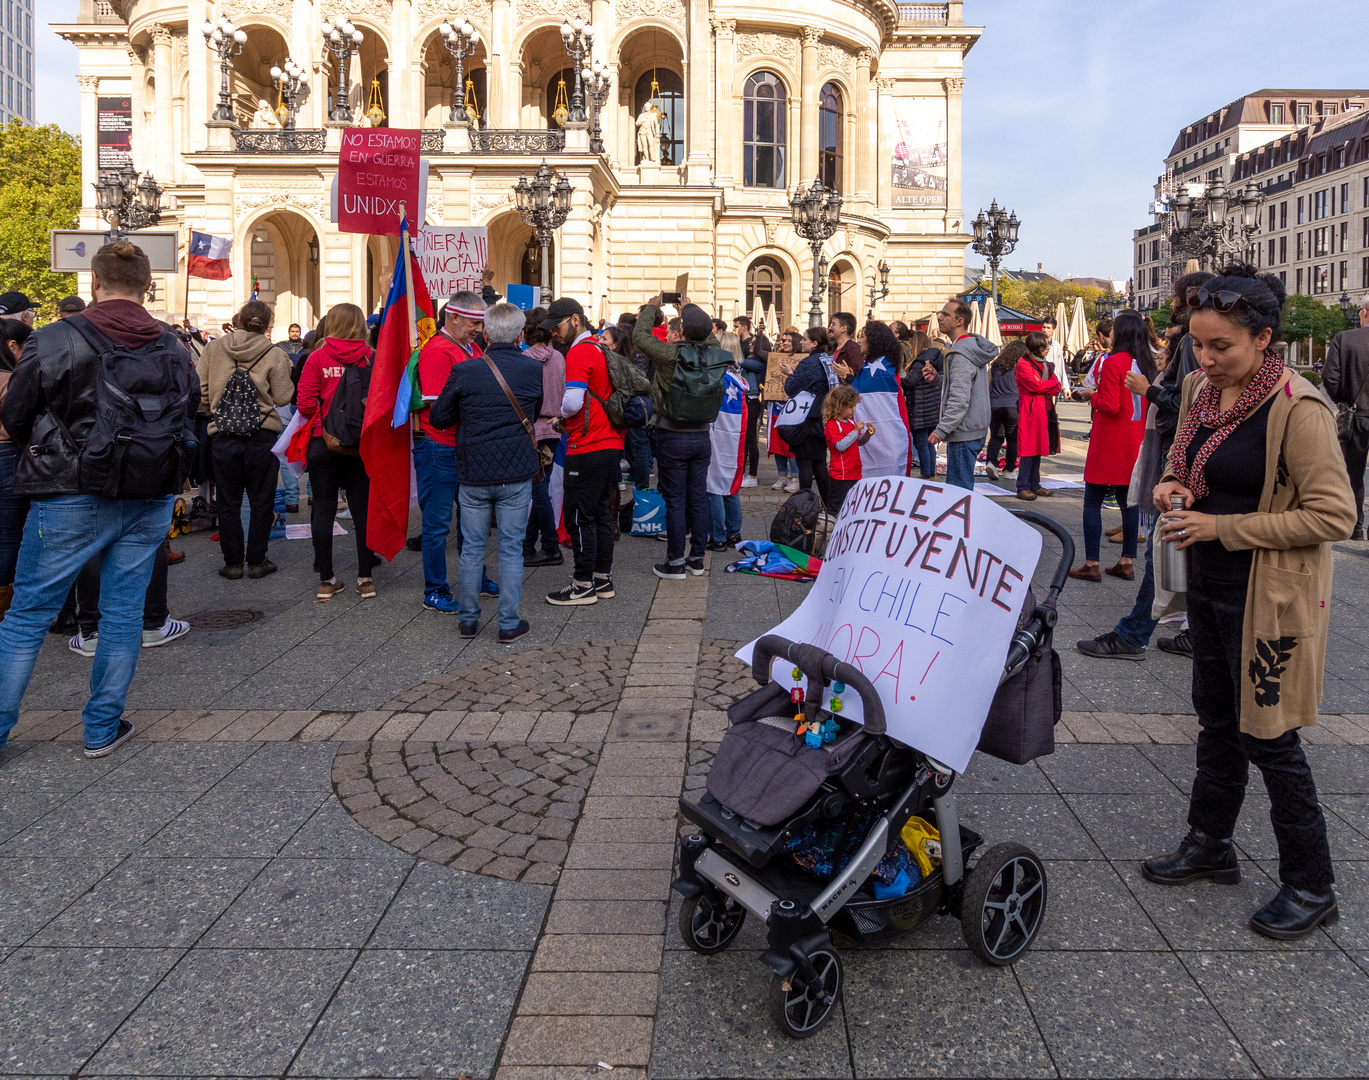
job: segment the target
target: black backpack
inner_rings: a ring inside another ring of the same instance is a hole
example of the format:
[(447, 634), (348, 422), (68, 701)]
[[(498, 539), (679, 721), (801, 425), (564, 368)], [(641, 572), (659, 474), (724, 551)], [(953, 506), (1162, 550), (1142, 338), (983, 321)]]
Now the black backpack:
[(815, 554), (818, 523), (823, 514), (823, 504), (814, 492), (801, 490), (790, 496), (776, 513), (770, 526), (770, 540), (808, 554)]
[(174, 333), (166, 330), (157, 340), (135, 348), (112, 342), (80, 314), (65, 320), (98, 355), (95, 394), (96, 419), (80, 452), (78, 486), (82, 494), (114, 499), (148, 499), (181, 493), (185, 476), (187, 451), (194, 441), (187, 428), (191, 378), (189, 357)]
[(269, 343), (246, 368), (236, 367), (227, 382), (214, 411), (214, 423), (218, 434), (247, 438), (253, 435), (262, 427), (263, 415), (258, 390), (250, 375), (251, 370), (274, 346)]
[(682, 423), (711, 424), (717, 419), (725, 393), (724, 376), (735, 359), (730, 352), (717, 347), (690, 343), (680, 345), (670, 385), (662, 396), (660, 403), (660, 414), (669, 420)]
[(370, 366), (346, 365), (328, 410), (322, 421), (323, 438), (327, 449), (334, 453), (359, 456), (361, 436), (371, 375)]

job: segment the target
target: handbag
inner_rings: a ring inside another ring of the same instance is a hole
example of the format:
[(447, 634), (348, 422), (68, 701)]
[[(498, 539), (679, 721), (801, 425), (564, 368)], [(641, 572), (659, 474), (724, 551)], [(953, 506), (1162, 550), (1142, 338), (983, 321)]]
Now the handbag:
[(817, 397), (810, 391), (800, 391), (785, 402), (776, 419), (777, 432), (786, 443), (791, 444), (801, 439), (810, 420), (813, 407)]
[(545, 471), (545, 465), (542, 454), (543, 448), (536, 438), (534, 426), (527, 418), (507, 382), (492, 360), (486, 355), (481, 355), (502, 390), (533, 445), (534, 453), (538, 463), (538, 474), (535, 480), (539, 481), (543, 478)]

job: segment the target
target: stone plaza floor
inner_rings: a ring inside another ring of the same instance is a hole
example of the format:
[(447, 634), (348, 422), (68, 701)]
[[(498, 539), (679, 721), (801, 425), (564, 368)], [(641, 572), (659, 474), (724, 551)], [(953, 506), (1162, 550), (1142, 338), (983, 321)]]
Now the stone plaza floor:
[[(683, 947), (670, 890), (681, 793), (699, 788), (726, 723), (723, 708), (753, 685), (732, 652), (796, 608), (807, 586), (722, 572), (732, 553), (712, 554), (706, 577), (660, 582), (649, 572), (665, 545), (627, 537), (616, 548), (615, 598), (588, 608), (550, 608), (541, 595), (566, 580), (569, 566), (528, 572), (522, 608), (534, 631), (512, 648), (497, 646), (491, 626), (464, 643), (454, 622), (421, 609), (419, 556), (406, 552), (376, 573), (379, 598), (314, 604), (308, 543), (274, 542), (280, 573), (261, 581), (219, 579), (217, 546), (201, 533), (180, 539), (188, 560), (171, 570), (172, 613), (202, 628), (168, 647), (144, 651), (128, 706), (140, 735), (107, 759), (84, 760), (78, 738), (89, 663), (50, 637), (0, 774), (0, 1076), (635, 1078), (1367, 1076), (1369, 1061), (1369, 545), (1339, 544), (1322, 724), (1305, 732), (1336, 861), (1341, 923), (1288, 945), (1253, 935), (1245, 920), (1276, 887), (1276, 857), (1265, 795), (1256, 777), (1237, 831), (1243, 883), (1169, 890), (1143, 881), (1137, 863), (1182, 836), (1195, 733), (1184, 660), (1153, 649), (1142, 663), (1088, 661), (1072, 644), (1108, 629), (1131, 606), (1133, 583), (1069, 584), (1055, 641), (1065, 668), (1065, 709), (1055, 754), (1020, 768), (979, 756), (956, 785), (963, 820), (991, 844), (1017, 839), (1048, 862), (1050, 901), (1041, 937), (1013, 969), (986, 968), (967, 949), (955, 920), (937, 917), (894, 945), (867, 949), (839, 939), (847, 980), (840, 1013), (812, 1040), (788, 1041), (769, 1021), (763, 932), (752, 921), (726, 953), (704, 958)], [(764, 536), (780, 494), (745, 490), (745, 536)], [(1077, 492), (1033, 503), (1080, 534)]]

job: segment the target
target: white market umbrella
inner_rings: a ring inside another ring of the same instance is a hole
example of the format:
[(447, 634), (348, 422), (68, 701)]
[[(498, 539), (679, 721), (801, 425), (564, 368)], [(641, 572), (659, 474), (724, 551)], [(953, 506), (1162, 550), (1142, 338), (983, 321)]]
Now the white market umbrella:
[(971, 325), (967, 328), (967, 333), (972, 334), (980, 334), (982, 326), (981, 304), (977, 301), (971, 301), (972, 313)]
[(762, 329), (764, 322), (764, 308), (758, 291), (753, 298), (753, 308), (750, 317), (753, 331), (758, 331)]
[(780, 331), (779, 322), (773, 302), (769, 307), (764, 320), (764, 331), (767, 338), (772, 342), (776, 340)]
[(1089, 334), (1082, 296), (1075, 296), (1070, 321), (1066, 350), (1067, 355), (1073, 356), (1088, 345)]
[(1063, 299), (1057, 302), (1055, 314), (1055, 326), (1054, 340), (1060, 347), (1062, 352), (1066, 351), (1069, 325), (1065, 303)]
[(993, 297), (991, 294), (985, 302), (983, 320), (983, 329), (979, 332), (997, 347), (1001, 349), (1003, 345), (996, 305)]

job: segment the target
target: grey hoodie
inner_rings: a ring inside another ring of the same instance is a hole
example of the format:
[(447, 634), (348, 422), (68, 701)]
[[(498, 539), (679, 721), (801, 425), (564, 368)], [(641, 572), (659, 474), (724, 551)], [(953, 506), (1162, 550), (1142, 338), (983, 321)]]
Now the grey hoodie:
[(970, 441), (986, 437), (991, 415), (987, 366), (998, 355), (999, 349), (981, 335), (965, 335), (952, 345), (944, 360), (941, 418), (934, 432), (946, 442)]

